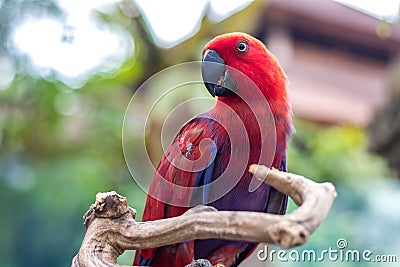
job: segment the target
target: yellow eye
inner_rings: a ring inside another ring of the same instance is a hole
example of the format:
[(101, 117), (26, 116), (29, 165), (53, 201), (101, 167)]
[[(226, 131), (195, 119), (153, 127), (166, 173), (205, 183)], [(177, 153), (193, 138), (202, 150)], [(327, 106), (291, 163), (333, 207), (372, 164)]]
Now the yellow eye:
[(239, 41), (237, 44), (237, 50), (242, 53), (246, 52), (248, 49), (248, 45), (247, 43), (243, 41)]

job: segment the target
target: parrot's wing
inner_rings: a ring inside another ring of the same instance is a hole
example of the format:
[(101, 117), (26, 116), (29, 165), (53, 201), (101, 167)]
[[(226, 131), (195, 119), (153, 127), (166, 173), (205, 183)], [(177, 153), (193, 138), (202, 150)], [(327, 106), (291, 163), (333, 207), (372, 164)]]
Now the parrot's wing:
[[(214, 160), (218, 150), (215, 144), (211, 139), (210, 134), (211, 131), (209, 121), (201, 118), (196, 118), (186, 124), (177, 135), (171, 144), (166, 154), (161, 160), (153, 181), (150, 187), (143, 216), (143, 221), (157, 220), (182, 215), (192, 204), (200, 204), (207, 203), (209, 189), (207, 186), (203, 187), (201, 191), (194, 188), (211, 183), (214, 170)], [(151, 248), (138, 251), (134, 264), (146, 265), (151, 262), (155, 254), (156, 248)], [(195, 201), (193, 195), (196, 195), (196, 200), (201, 195), (201, 202)], [(164, 179), (170, 183), (166, 183), (160, 179)], [(171, 203), (176, 205), (170, 205)]]
[(195, 188), (191, 198), (191, 206), (201, 205), (199, 204), (205, 205), (209, 203), (209, 199), (210, 185), (209, 185), (213, 180), (214, 171), (215, 163), (215, 158), (217, 153), (217, 149), (214, 145), (209, 145), (206, 149), (207, 154), (203, 155), (208, 159), (207, 166), (197, 173), (197, 175), (194, 186)]

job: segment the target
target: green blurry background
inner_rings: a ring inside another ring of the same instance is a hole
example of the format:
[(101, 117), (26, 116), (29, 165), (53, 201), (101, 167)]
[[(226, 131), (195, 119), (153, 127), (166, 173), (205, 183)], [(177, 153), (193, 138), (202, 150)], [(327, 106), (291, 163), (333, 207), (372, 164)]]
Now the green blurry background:
[[(26, 53), (20, 51), (12, 41), (15, 28), (28, 18), (59, 18), (65, 22), (67, 15), (57, 1), (1, 0), (0, 5), (0, 60), (0, 73), (0, 128), (0, 265), (9, 267), (26, 266), (68, 266), (77, 252), (84, 235), (82, 216), (93, 201), (97, 192), (114, 190), (128, 198), (130, 205), (137, 209), (139, 219), (144, 205), (145, 193), (135, 184), (126, 166), (122, 150), (122, 129), (125, 110), (137, 87), (153, 74), (167, 66), (190, 60), (199, 60), (202, 46), (215, 35), (229, 31), (246, 31), (252, 33), (256, 27), (260, 2), (254, 3), (219, 23), (203, 20), (199, 32), (191, 38), (169, 49), (157, 46), (152, 39), (147, 22), (130, 1), (116, 3), (111, 1), (91, 10), (90, 17), (98, 25), (109, 25), (117, 27), (132, 38), (134, 46), (125, 46), (128, 51), (119, 59), (108, 58), (82, 78), (65, 77), (49, 67), (42, 68), (35, 65)], [(288, 158), (290, 171), (304, 175), (317, 181), (331, 181), (337, 188), (338, 196), (327, 219), (303, 248), (325, 249), (336, 246), (336, 239), (346, 238), (350, 247), (362, 250), (368, 248), (377, 253), (397, 255), (400, 261), (400, 213), (398, 208), (400, 187), (395, 173), (388, 168), (384, 159), (367, 152), (368, 138), (364, 127), (347, 125), (320, 123), (295, 116), (296, 131), (289, 145)], [(120, 262), (131, 263), (131, 251), (120, 258)], [(154, 158), (161, 158), (160, 149), (154, 148), (149, 151)], [(62, 41), (67, 43), (74, 35), (67, 32)], [(363, 263), (339, 263), (345, 266), (363, 266)], [(295, 263), (290, 266), (304, 265), (309, 267), (310, 263)], [(273, 262), (279, 266), (288, 264)], [(296, 208), (292, 202), (289, 209)], [(324, 263), (328, 266), (338, 263)]]

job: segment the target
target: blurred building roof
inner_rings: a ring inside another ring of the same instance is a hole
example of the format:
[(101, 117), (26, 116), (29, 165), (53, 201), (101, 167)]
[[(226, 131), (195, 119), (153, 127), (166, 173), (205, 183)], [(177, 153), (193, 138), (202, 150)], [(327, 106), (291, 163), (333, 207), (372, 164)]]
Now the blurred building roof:
[(400, 25), (394, 25), (390, 27), (373, 17), (344, 5), (330, 0), (313, 1), (309, 0), (270, 0), (267, 5), (259, 31), (258, 36), (266, 41), (269, 47), (278, 57), (285, 69), (290, 81), (289, 91), (294, 111), (296, 116), (326, 123), (334, 123), (360, 125), (368, 124), (376, 108), (382, 105), (388, 96), (386, 87), (390, 63), (396, 55), (400, 46)]

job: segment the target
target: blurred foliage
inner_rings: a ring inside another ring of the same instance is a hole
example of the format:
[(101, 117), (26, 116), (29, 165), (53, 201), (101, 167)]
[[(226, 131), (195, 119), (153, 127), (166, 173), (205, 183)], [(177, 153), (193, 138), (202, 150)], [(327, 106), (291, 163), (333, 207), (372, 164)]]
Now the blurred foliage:
[[(137, 209), (139, 219), (144, 205), (145, 195), (130, 176), (123, 157), (121, 141), (121, 132), (125, 110), (135, 88), (144, 80), (161, 68), (183, 61), (199, 59), (202, 45), (214, 35), (228, 31), (250, 31), (260, 14), (259, 3), (255, 3), (248, 8), (216, 26), (205, 21), (202, 30), (193, 38), (170, 50), (162, 50), (152, 45), (145, 31), (145, 26), (139, 17), (128, 18), (120, 12), (109, 14), (97, 14), (106, 23), (118, 23), (127, 27), (135, 40), (135, 55), (117, 70), (93, 77), (81, 88), (73, 90), (60, 82), (31, 77), (21, 69), (9, 87), (0, 91), (0, 256), (2, 266), (68, 266), (79, 247), (84, 235), (82, 215), (93, 202), (96, 192), (115, 190), (127, 197), (131, 205)], [(335, 242), (340, 237), (346, 237), (356, 247), (376, 241), (375, 247), (387, 252), (386, 248), (399, 248), (399, 239), (389, 245), (386, 239), (400, 236), (394, 222), (399, 221), (391, 211), (396, 209), (387, 205), (398, 190), (398, 185), (388, 178), (393, 176), (383, 160), (366, 152), (366, 138), (364, 129), (347, 126), (324, 126), (302, 120), (295, 120), (297, 132), (293, 136), (288, 153), (289, 170), (320, 181), (331, 181), (338, 185), (339, 195), (328, 219), (311, 239), (310, 247), (326, 248), (328, 242)], [(17, 10), (24, 10), (19, 5), (50, 7), (52, 14), (61, 14), (52, 1), (17, 1), (5, 0), (0, 2), (0, 32), (1, 48), (12, 56), (12, 49), (4, 45), (10, 29), (15, 23)], [(127, 265), (131, 262), (131, 254), (126, 254), (121, 261)], [(248, 23), (241, 23), (237, 16), (245, 16)], [(365, 237), (367, 232), (372, 235), (371, 240)]]
[(294, 121), (296, 128), (296, 132), (293, 136), (288, 151), (288, 163), (291, 172), (303, 174), (318, 181), (334, 181), (342, 185), (350, 187), (356, 187), (361, 181), (368, 182), (377, 178), (385, 178), (394, 177), (394, 173), (388, 169), (386, 162), (382, 158), (366, 152), (368, 144), (365, 129), (357, 127), (336, 125), (332, 126), (324, 126), (298, 119)]
[[(145, 194), (136, 187), (126, 168), (121, 147), (121, 132), (124, 112), (131, 95), (128, 85), (131, 69), (125, 73), (121, 73), (116, 79), (91, 82), (86, 87), (76, 91), (68, 89), (64, 85), (40, 80), (34, 80), (27, 77), (15, 82), (12, 87), (0, 93), (1, 132), (0, 169), (0, 192), (2, 199), (0, 206), (2, 217), (0, 230), (2, 238), (0, 251), (4, 266), (64, 266), (69, 264), (79, 245), (83, 236), (82, 215), (93, 201), (96, 193), (100, 191), (116, 190), (125, 195), (138, 207), (143, 206)], [(19, 257), (22, 252), (25, 257)]]

